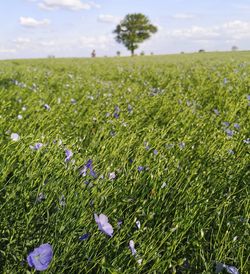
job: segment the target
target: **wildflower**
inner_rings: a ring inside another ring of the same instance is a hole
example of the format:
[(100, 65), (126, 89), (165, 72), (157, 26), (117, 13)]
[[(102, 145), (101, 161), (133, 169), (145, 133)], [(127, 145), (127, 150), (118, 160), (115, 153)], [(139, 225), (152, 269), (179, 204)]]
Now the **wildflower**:
[(232, 137), (234, 134), (234, 132), (232, 130), (228, 129), (226, 129), (225, 132), (228, 136), (228, 137)]
[(158, 151), (156, 149), (153, 151), (154, 155), (157, 155), (158, 153)]
[(247, 95), (247, 100), (250, 101), (250, 95)]
[(137, 262), (140, 266), (142, 263), (142, 259), (138, 259)]
[(81, 167), (80, 174), (81, 176), (85, 177), (87, 174), (88, 168), (90, 171), (90, 175), (95, 178), (96, 176), (96, 174), (94, 170), (93, 171), (92, 161), (90, 158), (85, 165), (84, 165), (82, 169)]
[(72, 99), (70, 100), (71, 104), (76, 104), (77, 102), (74, 98), (70, 98)]
[(164, 182), (161, 187), (162, 189), (166, 187), (167, 186), (166, 182)]
[(228, 79), (226, 78), (224, 78), (223, 83), (226, 84), (228, 83)]
[(114, 118), (118, 119), (119, 117), (119, 113), (114, 112), (116, 113), (114, 113)]
[(72, 151), (67, 149), (65, 151), (66, 156), (65, 161), (65, 162), (69, 162), (70, 160), (73, 155)]
[(101, 231), (111, 237), (112, 237), (113, 232), (113, 228), (111, 224), (109, 224), (107, 215), (101, 214), (99, 216), (96, 214), (94, 214), (94, 217), (100, 231)]
[(128, 112), (131, 113), (133, 112), (133, 108), (129, 103), (128, 105)]
[(39, 193), (39, 194), (36, 200), (37, 202), (41, 202), (46, 199), (46, 197), (43, 193)]
[(228, 122), (222, 122), (222, 123), (225, 127), (229, 127), (230, 125), (230, 123)]
[(12, 133), (11, 136), (10, 136), (13, 141), (19, 141), (20, 140), (20, 136), (16, 133)]
[(144, 167), (143, 166), (139, 166), (138, 169), (139, 173), (140, 172), (144, 170)]
[(86, 240), (90, 237), (90, 233), (86, 233), (80, 237), (79, 238), (80, 241)]
[(234, 127), (239, 130), (240, 129), (240, 125), (238, 123), (234, 123)]
[(29, 147), (33, 150), (38, 150), (44, 145), (41, 143), (37, 143), (33, 146), (31, 146)]
[(137, 228), (140, 229), (141, 225), (139, 220), (137, 220), (136, 223)]
[(17, 117), (20, 121), (23, 117), (20, 113)]
[(220, 114), (218, 110), (219, 109), (215, 109), (213, 110), (216, 115), (219, 115)]
[(225, 271), (226, 269), (227, 273), (232, 274), (239, 274), (239, 272), (237, 268), (233, 266), (231, 266), (221, 263), (216, 263), (216, 271), (214, 272), (219, 273), (223, 272), (224, 269)]
[(61, 206), (63, 207), (66, 206), (66, 200), (64, 195), (63, 194), (59, 200), (60, 207)]
[(48, 104), (44, 104), (44, 108), (47, 110), (50, 110), (51, 109), (49, 105)]
[(37, 248), (34, 249), (27, 257), (27, 261), (30, 267), (32, 267), (39, 271), (43, 271), (47, 269), (48, 268), (53, 256), (53, 252), (52, 247), (50, 244), (46, 243), (41, 245)]
[(228, 152), (229, 154), (234, 155), (236, 153), (231, 149), (229, 149)]
[(133, 256), (137, 255), (136, 254), (136, 251), (134, 242), (135, 241), (131, 240), (129, 242), (129, 247), (131, 251)]
[(115, 172), (111, 172), (109, 175), (109, 180), (112, 180), (116, 178), (116, 176)]
[(180, 150), (181, 149), (185, 148), (185, 142), (183, 142), (179, 143)]
[(246, 144), (250, 144), (250, 138), (248, 138), (242, 141)]
[(27, 110), (26, 106), (23, 106), (22, 109), (22, 111), (26, 111)]
[(119, 228), (120, 228), (123, 222), (122, 220), (119, 220), (118, 223), (117, 223)]

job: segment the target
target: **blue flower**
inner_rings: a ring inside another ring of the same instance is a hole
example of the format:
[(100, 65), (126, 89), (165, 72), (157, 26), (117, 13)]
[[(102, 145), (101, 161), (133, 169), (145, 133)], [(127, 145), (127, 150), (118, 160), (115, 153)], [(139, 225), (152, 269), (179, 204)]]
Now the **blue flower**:
[(27, 261), (30, 267), (32, 267), (39, 271), (43, 271), (47, 269), (53, 257), (53, 252), (52, 247), (50, 244), (46, 243), (41, 245), (37, 248), (34, 249), (27, 257)]
[(72, 151), (67, 149), (65, 151), (66, 156), (65, 161), (65, 162), (69, 162), (70, 160), (73, 155)]
[(44, 145), (41, 143), (37, 143), (33, 146), (31, 146), (29, 147), (33, 150), (38, 150)]
[(139, 173), (140, 172), (144, 170), (144, 167), (143, 166), (139, 166), (138, 169)]
[(50, 110), (51, 109), (49, 105), (48, 104), (44, 104), (44, 108), (47, 110)]
[(100, 231), (101, 231), (111, 237), (112, 237), (113, 232), (113, 228), (111, 224), (108, 221), (108, 217), (106, 215), (102, 214), (99, 215), (99, 216), (96, 214), (94, 214), (94, 217)]
[(92, 161), (90, 158), (85, 165), (80, 169), (80, 174), (81, 176), (85, 176), (87, 175), (87, 171), (90, 170), (90, 175), (95, 178), (97, 177), (95, 171), (93, 170)]
[(90, 233), (86, 233), (80, 237), (79, 238), (80, 241), (86, 240), (90, 237)]
[(157, 155), (158, 153), (158, 151), (156, 149), (153, 151), (154, 155)]

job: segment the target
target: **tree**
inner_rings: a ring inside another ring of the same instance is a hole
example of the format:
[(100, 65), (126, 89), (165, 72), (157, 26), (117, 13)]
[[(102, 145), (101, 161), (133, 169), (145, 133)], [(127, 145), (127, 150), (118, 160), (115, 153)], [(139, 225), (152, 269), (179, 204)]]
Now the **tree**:
[(135, 13), (133, 14), (127, 14), (123, 20), (117, 25), (115, 30), (112, 32), (116, 34), (115, 38), (118, 43), (122, 43), (131, 53), (132, 57), (134, 55), (134, 51), (139, 47), (139, 43), (141, 43), (150, 38), (152, 34), (157, 32), (157, 27), (151, 24), (148, 18), (144, 15), (140, 13)]
[(232, 46), (232, 51), (237, 51), (238, 49), (238, 47), (236, 46)]

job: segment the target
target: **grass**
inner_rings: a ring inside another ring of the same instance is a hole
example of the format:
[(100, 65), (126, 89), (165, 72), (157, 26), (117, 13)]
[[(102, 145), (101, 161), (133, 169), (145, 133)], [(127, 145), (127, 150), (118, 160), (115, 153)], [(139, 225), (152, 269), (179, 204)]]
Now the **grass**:
[[(247, 141), (250, 132), (248, 95), (250, 86), (250, 52), (214, 53), (126, 58), (27, 60), (1, 61), (0, 74), (0, 171), (0, 273), (36, 273), (27, 264), (26, 257), (33, 249), (44, 243), (53, 245), (54, 257), (46, 273), (215, 273), (216, 261), (237, 267), (241, 273), (250, 273), (249, 198), (249, 145)], [(94, 219), (94, 213), (107, 215), (115, 233), (111, 238), (99, 231)], [(79, 170), (89, 159), (93, 159), (93, 168), (98, 178), (79, 176)], [(132, 256), (128, 246), (130, 239), (135, 242), (137, 256)], [(65, 149), (71, 150), (74, 154), (69, 163), (65, 162)], [(45, 145), (35, 152), (29, 147), (39, 142)], [(11, 133), (19, 133), (20, 140), (15, 142), (10, 139)], [(90, 237), (84, 241), (78, 240), (84, 233), (90, 233)], [(110, 180), (108, 175), (114, 171), (117, 178)], [(50, 105), (50, 110), (45, 109), (44, 104)], [(120, 114), (118, 118), (114, 118), (114, 113)], [(140, 220), (140, 229), (135, 223)], [(138, 171), (140, 165), (145, 169)], [(137, 261), (142, 258), (141, 266)]]

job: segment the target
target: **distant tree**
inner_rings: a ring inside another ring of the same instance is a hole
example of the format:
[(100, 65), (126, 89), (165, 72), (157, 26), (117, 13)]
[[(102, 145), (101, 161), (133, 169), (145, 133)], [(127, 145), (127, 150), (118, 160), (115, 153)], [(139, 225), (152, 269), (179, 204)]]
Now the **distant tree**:
[(150, 55), (154, 55), (154, 52), (151, 52)]
[(121, 53), (120, 51), (117, 51), (116, 54), (118, 57), (122, 54)]
[(202, 53), (206, 52), (205, 51), (204, 49), (201, 49), (197, 52)]
[(143, 51), (141, 51), (140, 55), (143, 56), (145, 55), (145, 52)]
[(123, 20), (117, 25), (115, 30), (112, 32), (116, 34), (115, 38), (118, 43), (122, 43), (131, 53), (132, 57), (134, 55), (134, 51), (139, 47), (139, 44), (150, 38), (152, 34), (157, 32), (157, 27), (150, 23), (149, 18), (144, 15), (140, 13), (136, 13), (132, 14), (127, 14)]
[(232, 51), (237, 51), (238, 49), (238, 47), (236, 46), (232, 46)]

